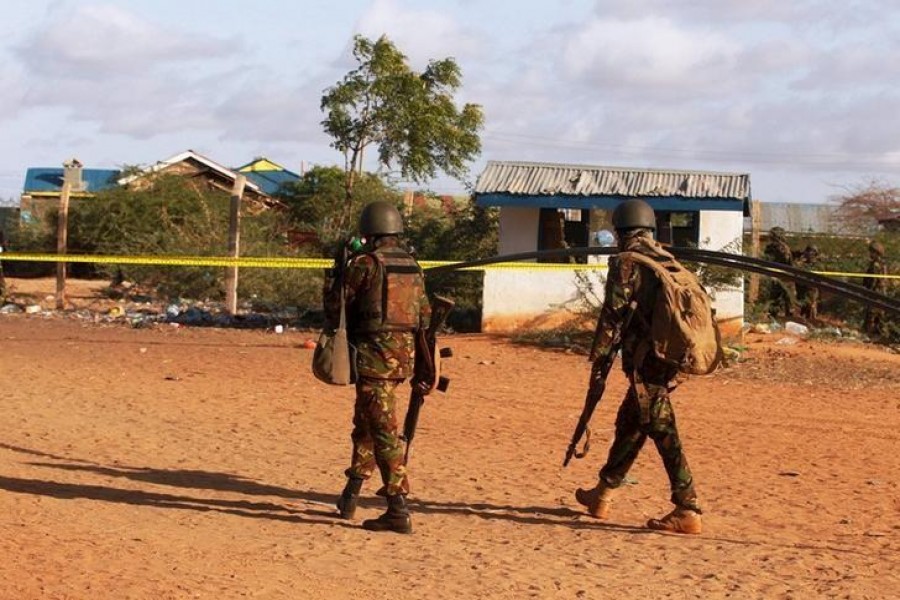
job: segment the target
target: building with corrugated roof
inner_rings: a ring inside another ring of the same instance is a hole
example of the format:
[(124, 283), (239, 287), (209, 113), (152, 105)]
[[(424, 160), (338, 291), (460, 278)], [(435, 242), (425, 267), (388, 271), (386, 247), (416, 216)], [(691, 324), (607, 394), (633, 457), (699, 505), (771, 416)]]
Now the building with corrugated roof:
[(274, 197), (284, 185), (300, 180), (300, 176), (265, 158), (258, 158), (236, 169), (229, 168), (192, 150), (187, 150), (160, 161), (145, 169), (123, 176), (120, 170), (84, 168), (76, 158), (66, 162), (61, 168), (31, 168), (27, 170), (20, 206), (22, 217), (26, 219), (41, 213), (49, 206), (56, 207), (64, 184), (68, 180), (72, 185), (71, 198), (89, 198), (101, 191), (124, 185), (139, 188), (145, 185), (155, 176), (163, 174), (182, 176), (206, 188), (230, 192), (233, 188), (238, 172), (244, 174), (247, 180), (244, 190), (244, 198), (251, 207), (263, 208), (281, 204)]
[[(475, 198), (478, 205), (500, 207), (499, 253), (506, 254), (569, 247), (599, 246), (611, 231), (611, 212), (618, 204), (627, 199), (641, 198), (653, 206), (657, 219), (657, 237), (664, 242), (716, 250), (727, 248), (740, 252), (744, 216), (748, 211), (751, 195), (749, 174), (544, 163), (489, 161), (476, 182)], [(579, 294), (573, 270), (518, 270), (490, 270), (485, 273), (482, 324), (482, 331), (506, 332), (521, 328), (552, 327), (571, 317), (570, 309), (578, 300)], [(725, 332), (740, 330), (743, 316), (743, 288), (714, 290), (717, 315)], [(593, 273), (599, 285), (605, 274), (606, 257), (597, 256), (584, 259), (599, 265)]]
[(71, 198), (86, 198), (104, 190), (116, 187), (121, 172), (116, 169), (104, 169), (84, 168), (81, 162), (74, 158), (65, 162), (62, 167), (35, 167), (27, 169), (25, 180), (19, 206), (22, 218), (26, 220), (41, 213), (46, 205), (56, 206), (64, 184), (68, 181), (71, 185)]

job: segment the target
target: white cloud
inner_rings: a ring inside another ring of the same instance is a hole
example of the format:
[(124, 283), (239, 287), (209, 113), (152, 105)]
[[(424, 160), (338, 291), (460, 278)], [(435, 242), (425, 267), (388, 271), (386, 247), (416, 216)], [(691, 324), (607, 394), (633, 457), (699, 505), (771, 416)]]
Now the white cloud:
[(19, 47), (18, 54), (23, 63), (36, 75), (59, 77), (97, 78), (133, 72), (137, 70), (154, 71), (158, 64), (181, 63), (187, 61), (220, 58), (232, 55), (238, 49), (234, 39), (223, 39), (174, 30), (163, 25), (142, 20), (133, 14), (112, 4), (90, 4), (59, 14), (42, 29), (37, 31)]
[(385, 33), (397, 47), (408, 57), (413, 68), (419, 70), (423, 69), (430, 60), (452, 57), (461, 62), (483, 56), (487, 44), (480, 29), (466, 28), (446, 12), (435, 10), (414, 10), (405, 8), (396, 0), (375, 0), (367, 12), (362, 15), (356, 27), (361, 35), (374, 39)]
[(562, 57), (565, 73), (574, 80), (587, 80), (594, 84), (614, 87), (627, 86), (628, 93), (640, 94), (644, 89), (663, 86), (669, 90), (684, 88), (695, 89), (721, 81), (729, 76), (736, 52), (734, 44), (724, 37), (712, 31), (689, 31), (668, 20), (655, 17), (646, 17), (638, 20), (592, 20), (571, 36), (564, 46)]
[[(100, 133), (119, 134), (144, 139), (168, 132), (190, 129), (213, 129), (217, 127), (212, 114), (215, 102), (243, 77), (240, 66), (221, 64), (220, 59), (234, 59), (240, 43), (142, 20), (132, 13), (111, 5), (94, 4), (79, 7), (70, 12), (53, 13), (51, 19), (26, 37), (14, 52), (29, 73), (28, 86), (23, 96), (23, 104), (29, 108), (55, 107), (67, 110), (71, 123), (92, 123)], [(202, 62), (202, 68), (191, 67)]]

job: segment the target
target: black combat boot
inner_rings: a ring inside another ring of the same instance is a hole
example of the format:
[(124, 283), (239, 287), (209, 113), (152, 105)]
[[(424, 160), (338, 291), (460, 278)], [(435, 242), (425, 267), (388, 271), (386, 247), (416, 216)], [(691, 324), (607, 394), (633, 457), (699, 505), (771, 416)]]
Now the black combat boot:
[(363, 528), (370, 531), (392, 531), (398, 533), (408, 534), (412, 533), (412, 528), (410, 514), (407, 507), (404, 496), (401, 495), (387, 496), (388, 507), (387, 511), (377, 518), (363, 521)]
[(347, 483), (338, 500), (336, 505), (342, 519), (352, 519), (355, 513), (357, 507), (357, 503), (361, 488), (364, 480), (360, 478), (348, 477)]

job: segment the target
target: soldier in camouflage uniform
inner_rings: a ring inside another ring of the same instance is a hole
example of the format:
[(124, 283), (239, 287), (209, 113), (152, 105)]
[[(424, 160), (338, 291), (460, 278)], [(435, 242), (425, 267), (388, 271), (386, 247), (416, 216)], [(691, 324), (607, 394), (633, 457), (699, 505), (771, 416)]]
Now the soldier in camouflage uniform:
[(396, 412), (395, 389), (413, 374), (414, 336), (417, 329), (427, 327), (430, 316), (430, 306), (426, 295), (422, 270), (397, 237), (403, 232), (402, 218), (393, 204), (378, 201), (365, 206), (360, 217), (359, 232), (365, 239), (364, 249), (350, 258), (340, 278), (326, 288), (325, 311), (329, 323), (336, 324), (339, 318), (340, 288), (337, 282), (343, 280), (350, 343), (356, 348), (357, 383), (353, 423), (351, 465), (346, 471), (347, 483), (337, 503), (341, 516), (348, 519), (354, 516), (362, 483), (378, 469), (383, 485), (377, 494), (387, 498), (388, 510), (378, 518), (364, 521), (362, 526), (368, 530), (411, 533), (411, 519), (404, 499), (410, 490)]
[[(870, 258), (866, 273), (874, 275), (887, 275), (887, 267), (884, 257), (885, 251), (883, 245), (876, 241), (869, 243), (869, 252)], [(866, 307), (864, 322), (864, 331), (869, 335), (875, 337), (885, 335), (884, 316), (884, 311), (876, 308)], [(865, 277), (863, 281), (863, 287), (885, 295), (887, 291), (887, 279), (883, 277)]]
[[(0, 306), (5, 302), (6, 294), (6, 284), (4, 275), (2, 262), (0, 262)], [(0, 231), (0, 259), (2, 259), (2, 253), (5, 249), (6, 242), (5, 240), (5, 236), (1, 228)]]
[[(679, 383), (678, 369), (657, 358), (651, 349), (649, 328), (658, 293), (662, 293), (661, 284), (650, 268), (630, 261), (625, 263), (613, 257), (610, 262), (599, 326), (599, 343), (594, 358), (602, 357), (611, 351), (617, 339), (621, 339), (622, 366), (630, 385), (616, 417), (614, 438), (606, 463), (599, 472), (599, 482), (593, 489), (577, 489), (576, 500), (588, 509), (589, 514), (602, 520), (608, 517), (614, 492), (620, 487), (648, 437), (654, 441), (669, 479), (674, 510), (661, 518), (648, 520), (647, 526), (652, 529), (692, 534), (701, 532), (701, 511), (692, 476), (679, 436), (669, 395)], [(612, 218), (620, 251), (633, 251), (652, 256), (658, 245), (653, 239), (655, 216), (652, 206), (641, 200), (628, 200), (616, 207)]]
[[(772, 278), (769, 282), (769, 291), (768, 295), (769, 311), (772, 317), (777, 317), (783, 312), (785, 317), (797, 316), (797, 295), (793, 282)], [(786, 239), (785, 230), (780, 227), (774, 227), (769, 231), (770, 239), (765, 248), (764, 253), (767, 260), (791, 266), (793, 262), (793, 256), (792, 251)]]
[[(820, 293), (817, 287), (807, 285), (797, 284), (796, 288), (798, 300), (800, 304), (800, 315), (813, 322), (817, 320), (818, 305)], [(819, 252), (815, 245), (807, 245), (800, 257), (799, 267), (809, 271), (815, 271), (817, 265)]]

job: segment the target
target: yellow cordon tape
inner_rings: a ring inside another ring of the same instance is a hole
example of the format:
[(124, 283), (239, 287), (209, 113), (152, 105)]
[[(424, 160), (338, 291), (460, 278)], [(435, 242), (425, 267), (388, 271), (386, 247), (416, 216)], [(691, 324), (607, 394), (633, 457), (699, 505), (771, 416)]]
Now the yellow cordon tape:
[[(1, 253), (0, 261), (89, 263), (102, 264), (220, 267), (279, 268), (312, 269), (325, 269), (333, 266), (333, 260), (320, 258), (256, 257), (216, 257), (194, 256), (125, 256), (69, 254), (65, 255), (26, 253)], [(470, 270), (474, 271), (499, 269), (522, 270), (567, 270), (606, 269), (606, 264), (565, 264), (513, 262), (469, 267), (460, 270)], [(426, 268), (454, 264), (458, 261), (435, 261), (425, 260), (418, 263)]]
[(836, 277), (866, 278), (867, 277), (873, 278), (894, 279), (900, 279), (900, 275), (884, 274), (851, 273), (841, 272), (832, 272), (812, 271), (812, 272), (820, 275), (824, 275)]
[[(0, 261), (51, 262), (178, 266), (223, 267), (316, 269), (331, 268), (334, 260), (321, 258), (253, 257), (161, 256), (126, 256), (69, 254), (65, 255), (5, 252), (0, 254)], [(542, 271), (571, 270), (569, 271), (607, 269), (607, 263), (586, 264), (560, 263), (509, 262), (469, 267), (460, 270), (478, 271), (495, 270), (521, 270)], [(900, 275), (879, 275), (860, 273), (812, 271), (816, 274), (835, 277), (900, 279)], [(454, 264), (458, 261), (437, 261), (425, 260), (418, 263), (426, 268)]]

